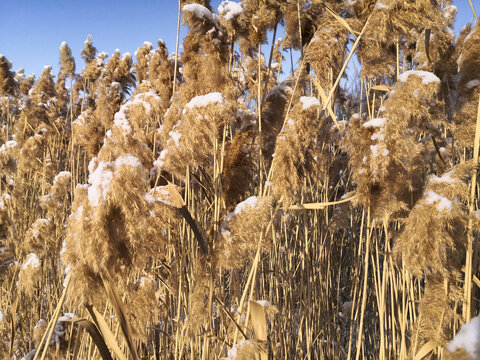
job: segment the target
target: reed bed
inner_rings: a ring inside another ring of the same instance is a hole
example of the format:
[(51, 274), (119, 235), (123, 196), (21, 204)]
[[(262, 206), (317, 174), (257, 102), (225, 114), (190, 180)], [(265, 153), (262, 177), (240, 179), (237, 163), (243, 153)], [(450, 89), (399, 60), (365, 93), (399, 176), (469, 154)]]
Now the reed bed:
[[(31, 359), (480, 359), (478, 304), (479, 271), (477, 170), (480, 135), (480, 24), (469, 24), (456, 39), (453, 31), (456, 9), (448, 0), (364, 0), (350, 1), (262, 0), (224, 1), (214, 10), (208, 0), (179, 1), (179, 17), (188, 28), (181, 53), (170, 55), (163, 41), (142, 44), (134, 54), (98, 52), (89, 36), (80, 55), (85, 63), (80, 71), (67, 42), (59, 47), (59, 74), (47, 66), (38, 78), (13, 70), (6, 56), (0, 55), (0, 262), (0, 357)], [(286, 59), (296, 49), (301, 55), (290, 76)], [(345, 71), (354, 55), (361, 68)]]

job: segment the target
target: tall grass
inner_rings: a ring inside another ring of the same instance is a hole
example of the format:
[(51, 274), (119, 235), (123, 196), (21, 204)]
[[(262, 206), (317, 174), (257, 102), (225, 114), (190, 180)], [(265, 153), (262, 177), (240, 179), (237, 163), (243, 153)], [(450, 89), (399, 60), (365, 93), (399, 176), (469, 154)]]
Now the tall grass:
[[(476, 358), (464, 348), (452, 353), (445, 347), (462, 325), (478, 314), (478, 217), (477, 170), (480, 133), (480, 28), (478, 24), (466, 26), (456, 40), (452, 30), (456, 9), (446, 1), (269, 1), (245, 0), (240, 4), (224, 0), (215, 13), (207, 1), (179, 1), (179, 12), (189, 29), (180, 55), (169, 55), (164, 42), (142, 44), (134, 55), (98, 53), (89, 36), (81, 55), (86, 65), (79, 72), (67, 43), (60, 44), (60, 70), (56, 77), (47, 66), (37, 80), (15, 71), (5, 56), (0, 57), (1, 180), (0, 221), (1, 242), (0, 349), (3, 358), (54, 359), (422, 359)], [(281, 82), (284, 51), (302, 50), (296, 71)], [(354, 54), (362, 66), (355, 75), (345, 70)], [(273, 35), (266, 54), (261, 53), (269, 32)]]

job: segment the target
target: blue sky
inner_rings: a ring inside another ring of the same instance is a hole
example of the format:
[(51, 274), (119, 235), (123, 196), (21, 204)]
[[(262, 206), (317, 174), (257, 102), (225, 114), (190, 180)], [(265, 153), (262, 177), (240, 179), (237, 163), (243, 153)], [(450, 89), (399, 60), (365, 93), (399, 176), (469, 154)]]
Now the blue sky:
[[(130, 0), (84, 0), (80, 1), (58, 0), (0, 0), (0, 54), (4, 54), (13, 64), (13, 70), (24, 68), (26, 74), (34, 73), (40, 75), (44, 65), (53, 65), (55, 73), (58, 68), (58, 49), (62, 41), (67, 41), (77, 61), (77, 71), (85, 65), (79, 55), (84, 41), (91, 33), (94, 46), (99, 50), (111, 54), (118, 48), (123, 53), (127, 51), (133, 53), (145, 41), (150, 41), (156, 46), (157, 39), (164, 39), (170, 53), (175, 52), (175, 46), (178, 6), (178, 0), (138, 0), (134, 2)], [(458, 7), (456, 34), (468, 22), (474, 20), (468, 0), (457, 0), (453, 3)], [(221, 0), (212, 0), (211, 5), (216, 10)], [(186, 28), (182, 27), (181, 39), (186, 35)], [(480, 13), (480, 6), (476, 5), (477, 14)], [(290, 67), (286, 65), (285, 72)]]

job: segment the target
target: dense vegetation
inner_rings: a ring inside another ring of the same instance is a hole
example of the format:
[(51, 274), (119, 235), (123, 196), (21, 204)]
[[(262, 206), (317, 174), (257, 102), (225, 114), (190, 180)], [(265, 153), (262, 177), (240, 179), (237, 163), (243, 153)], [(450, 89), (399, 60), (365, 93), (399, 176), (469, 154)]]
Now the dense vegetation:
[[(133, 56), (98, 52), (89, 36), (81, 55), (86, 65), (79, 71), (67, 43), (60, 46), (60, 71), (55, 77), (47, 66), (38, 78), (14, 71), (6, 56), (0, 56), (0, 243), (0, 351), (2, 358), (49, 359), (277, 359), (475, 359), (479, 345), (456, 342), (446, 347), (461, 326), (478, 313), (479, 260), (477, 232), (479, 228), (477, 169), (480, 136), (480, 24), (467, 25), (456, 39), (452, 30), (456, 9), (446, 0), (287, 0), (223, 1), (215, 12), (208, 0), (179, 1), (184, 24), (190, 28), (180, 55), (170, 55), (163, 42), (142, 44)], [(295, 71), (280, 82), (285, 59), (294, 50), (301, 52)], [(344, 71), (354, 55), (361, 68)]]

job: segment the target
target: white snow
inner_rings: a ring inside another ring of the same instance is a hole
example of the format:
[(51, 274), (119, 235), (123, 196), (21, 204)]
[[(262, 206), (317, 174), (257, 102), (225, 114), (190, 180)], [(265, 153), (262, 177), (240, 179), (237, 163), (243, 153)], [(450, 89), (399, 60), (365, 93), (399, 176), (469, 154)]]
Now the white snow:
[(65, 178), (68, 178), (67, 182), (68, 181), (71, 179), (71, 173), (68, 171), (61, 171), (60, 173), (55, 176), (53, 184), (55, 185), (57, 182)]
[(213, 15), (210, 10), (209, 10), (205, 7), (203, 5), (197, 4), (187, 4), (182, 7), (182, 11), (185, 12), (189, 12), (193, 13), (196, 18), (201, 19), (206, 19), (214, 23), (214, 19)]
[(173, 131), (173, 130), (169, 132), (169, 135), (174, 142), (176, 147), (180, 147), (180, 143), (179, 141), (182, 136), (178, 131)]
[(14, 140), (10, 140), (5, 143), (6, 148), (14, 148), (18, 146), (18, 143)]
[(119, 111), (114, 116), (114, 126), (120, 127), (122, 130), (128, 134), (132, 132), (132, 129), (128, 120), (126, 119), (124, 111), (124, 106), (126, 105), (123, 105)]
[(238, 215), (248, 208), (253, 208), (257, 207), (259, 203), (259, 199), (255, 196), (252, 196), (237, 204), (234, 210), (234, 211), (227, 215), (226, 220), (227, 221), (229, 221), (234, 215)]
[(480, 316), (475, 316), (477, 317), (472, 318), (469, 323), (464, 324), (456, 335), (453, 340), (451, 340), (448, 346), (448, 352), (454, 352), (458, 349), (464, 349), (469, 355), (471, 359), (480, 359)]
[(169, 151), (167, 150), (169, 149), (163, 149), (160, 153), (160, 154), (157, 160), (155, 160), (153, 164), (154, 166), (159, 168), (163, 167), (164, 164), (164, 160)]
[(263, 307), (267, 307), (271, 306), (271, 303), (267, 300), (256, 300), (254, 301)]
[(192, 109), (196, 107), (205, 107), (211, 104), (219, 103), (222, 104), (223, 102), (223, 96), (221, 93), (217, 92), (214, 92), (203, 95), (197, 96), (191, 99), (189, 103), (186, 104), (182, 114), (186, 114), (186, 109)]
[(377, 9), (388, 9), (388, 6), (387, 6), (381, 2), (378, 2), (375, 7)]
[(311, 97), (303, 96), (299, 98), (302, 103), (302, 110), (305, 110), (315, 106), (320, 107), (320, 103), (318, 99), (314, 97)]
[(427, 85), (433, 82), (436, 83), (440, 83), (440, 79), (434, 74), (433, 73), (428, 71), (414, 70), (410, 70), (403, 73), (399, 76), (398, 80), (402, 82), (406, 82), (411, 74), (412, 75), (422, 78), (422, 84)]
[(480, 85), (480, 80), (476, 79), (472, 80), (471, 80), (466, 83), (465, 86), (467, 89), (471, 89)]
[(0, 322), (3, 322), (5, 319), (5, 315), (3, 311), (4, 310), (0, 310)]
[(460, 180), (451, 177), (452, 171), (446, 172), (443, 176), (439, 177), (435, 175), (430, 176), (429, 180), (428, 181), (429, 184), (436, 183), (448, 183), (451, 185), (455, 184), (460, 182)]
[(60, 46), (60, 49), (63, 49), (68, 47), (67, 42), (65, 41), (63, 41)]
[(123, 54), (121, 58), (122, 61), (125, 61), (127, 59), (131, 59), (132, 56), (131, 56), (130, 52), (127, 52)]
[(150, 92), (140, 93), (136, 95), (125, 104), (127, 106), (138, 105), (142, 105), (144, 109), (146, 114), (149, 114), (151, 111), (151, 104), (148, 100), (154, 100), (154, 101), (159, 103), (161, 102), (161, 98), (153, 91), (148, 91)]
[(65, 268), (64, 274), (65, 276), (63, 283), (63, 288), (66, 288), (66, 286), (71, 275), (71, 264), (67, 264)]
[(363, 123), (363, 125), (362, 126), (366, 128), (371, 127), (380, 127), (378, 128), (384, 127), (385, 124), (387, 120), (386, 118), (375, 118)]
[(230, 349), (228, 350), (227, 357), (225, 360), (233, 360), (237, 359), (238, 354), (238, 350), (239, 351), (245, 348), (254, 348), (254, 344), (249, 340), (241, 340), (234, 346)]
[(286, 98), (285, 94), (291, 94), (293, 91), (293, 89), (289, 86), (284, 83), (280, 83), (280, 84), (272, 88), (270, 92), (268, 94), (266, 98), (267, 101), (271, 96), (280, 96), (284, 98)]
[(280, 71), (282, 66), (281, 63), (275, 62), (274, 61), (271, 65), (271, 69), (275, 71)]
[(153, 281), (153, 280), (147, 277), (141, 277), (140, 280), (140, 285), (139, 283), (140, 288), (142, 288), (146, 286), (148, 284), (152, 283)]
[(385, 135), (381, 132), (376, 132), (371, 136), (371, 140), (376, 141), (374, 140), (384, 141), (385, 137)]
[(146, 200), (150, 202), (153, 199), (149, 196), (151, 196), (154, 198), (153, 202), (160, 202), (170, 206), (175, 206), (175, 205), (172, 201), (169, 190), (168, 191), (168, 186), (158, 186), (154, 188), (148, 193), (146, 194), (145, 195)]
[(22, 269), (26, 270), (28, 268), (33, 268), (31, 269), (38, 268), (41, 266), (41, 262), (39, 258), (36, 254), (32, 253), (31, 253), (29, 254), (28, 254), (22, 266)]
[(143, 166), (139, 158), (131, 154), (124, 154), (126, 155), (122, 155), (116, 159), (114, 166), (117, 168), (121, 166), (138, 167), (142, 169), (143, 169)]
[(149, 114), (151, 110), (151, 104), (148, 102), (142, 99), (143, 98), (137, 95), (137, 96), (129, 102), (130, 106), (134, 105), (138, 105), (138, 104), (143, 106), (145, 110), (146, 114)]
[(370, 145), (370, 147), (372, 154), (373, 158), (376, 158), (378, 155), (379, 150), (380, 146), (381, 145)]
[(444, 210), (451, 211), (452, 209), (452, 201), (451, 201), (443, 196), (439, 195), (439, 194), (432, 190), (428, 190), (426, 193), (426, 198), (425, 200), (426, 204), (433, 204), (438, 202), (437, 207), (438, 211), (442, 211)]
[(230, 21), (234, 18), (240, 15), (243, 11), (242, 5), (233, 1), (225, 0), (218, 6), (218, 13), (222, 15), (223, 16), (225, 20)]
[(46, 320), (42, 319), (40, 319), (35, 326), (34, 329), (38, 329), (43, 327), (47, 325), (47, 324)]
[(113, 173), (112, 169), (114, 166), (114, 162), (108, 162), (100, 161), (95, 171), (91, 172), (89, 176), (88, 181), (91, 185), (88, 189), (88, 199), (91, 205), (95, 207), (105, 202), (107, 194), (110, 189), (111, 182), (113, 178)]
[(223, 227), (221, 229), (221, 234), (224, 239), (226, 239), (230, 244), (232, 240), (231, 236), (231, 232)]
[(58, 320), (58, 321), (62, 321), (63, 322), (71, 320), (74, 316), (74, 314), (72, 313), (64, 313), (64, 315), (59, 317)]

